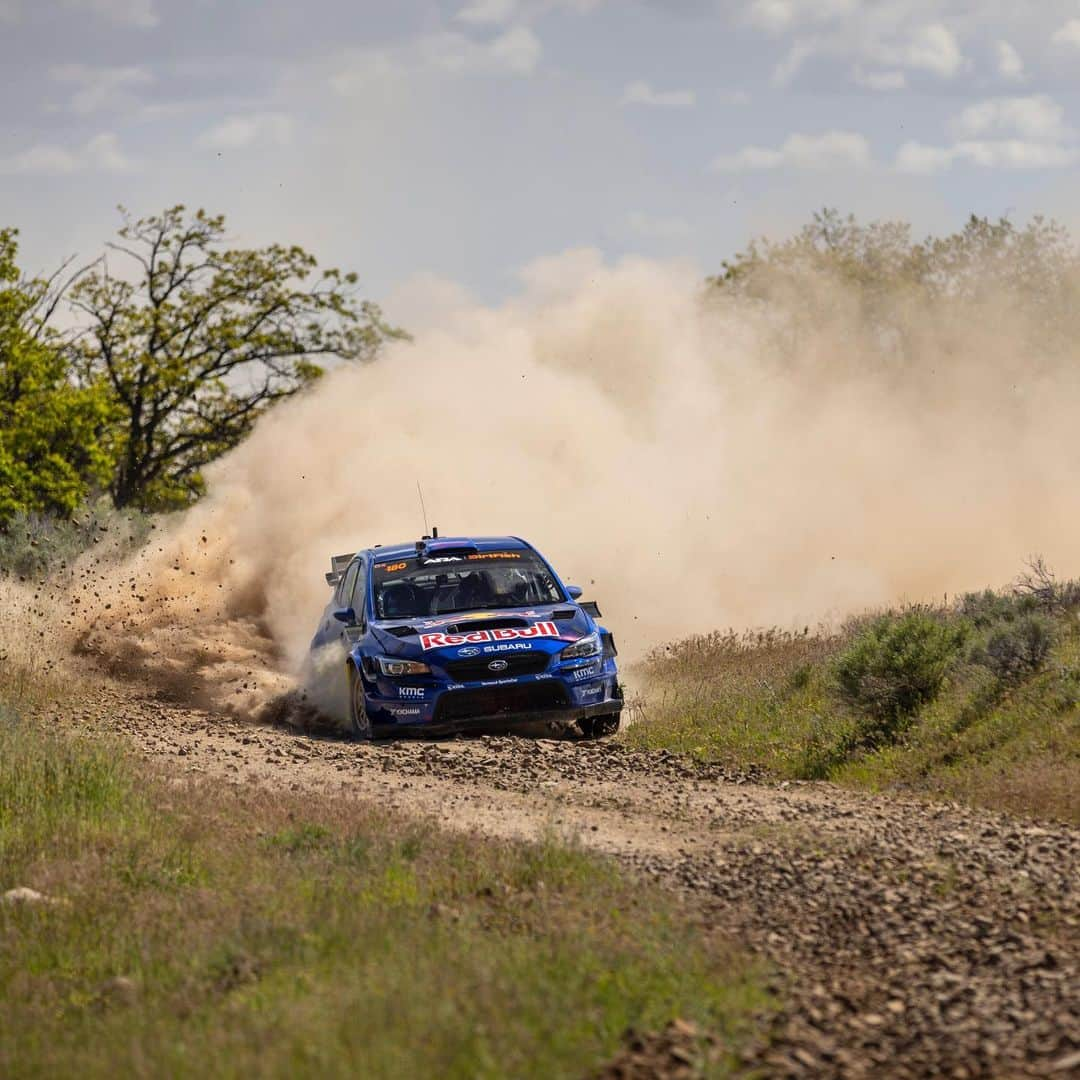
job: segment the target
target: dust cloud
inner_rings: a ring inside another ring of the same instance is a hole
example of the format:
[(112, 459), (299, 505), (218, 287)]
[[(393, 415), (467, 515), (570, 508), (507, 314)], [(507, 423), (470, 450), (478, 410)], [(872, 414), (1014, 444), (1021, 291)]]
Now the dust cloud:
[(984, 320), (938, 312), (908, 318), (905, 342), (882, 341), (882, 331), (836, 281), (809, 282), (795, 300), (811, 317), (793, 339), (783, 299), (705, 298), (699, 268), (632, 258), (611, 265), (589, 250), (538, 261), (523, 271), (520, 295), (497, 309), (479, 306), (436, 284), (439, 320), (367, 367), (340, 367), (262, 420), (248, 441), (209, 471), (210, 496), (170, 525), (137, 557), (97, 578), (78, 619), (78, 647), (120, 670), (145, 670), (175, 689), (196, 688), (215, 706), (253, 712), (290, 687), (328, 594), (323, 578), (331, 554), (418, 537), (423, 525), (415, 485), (422, 482), (429, 521), (444, 535), (512, 533), (528, 538), (601, 607), (625, 658), (667, 639), (714, 628), (813, 623), (901, 599), (917, 600), (1008, 581), (1034, 551), (1063, 572), (1076, 570), (1080, 342), (1050, 358), (1030, 355), (1025, 321), (990, 303)]

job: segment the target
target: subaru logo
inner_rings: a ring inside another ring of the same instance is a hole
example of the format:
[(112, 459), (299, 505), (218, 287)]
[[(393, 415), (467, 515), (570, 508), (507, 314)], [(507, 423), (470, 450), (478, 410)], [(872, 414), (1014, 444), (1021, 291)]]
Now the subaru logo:
[(488, 663), (487, 668), (493, 672), (501, 672), (506, 670), (509, 666), (507, 660), (497, 659)]
[(459, 650), (458, 657), (473, 657), (479, 655), (481, 649), (474, 647), (467, 647)]

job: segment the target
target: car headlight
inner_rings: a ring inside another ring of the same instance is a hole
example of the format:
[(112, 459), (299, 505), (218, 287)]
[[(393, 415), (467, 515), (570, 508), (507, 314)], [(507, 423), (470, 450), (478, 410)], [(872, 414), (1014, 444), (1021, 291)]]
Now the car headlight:
[(565, 660), (589, 657), (599, 654), (601, 650), (599, 634), (594, 632), (567, 646), (561, 653), (561, 659)]
[(387, 676), (423, 675), (430, 674), (430, 669), (427, 664), (415, 661), (380, 657), (377, 662), (380, 673)]

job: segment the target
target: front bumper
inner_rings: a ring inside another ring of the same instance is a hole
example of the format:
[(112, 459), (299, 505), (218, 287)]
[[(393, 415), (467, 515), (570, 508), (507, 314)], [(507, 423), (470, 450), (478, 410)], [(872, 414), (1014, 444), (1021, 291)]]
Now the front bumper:
[(436, 736), (467, 733), (505, 733), (509, 731), (544, 731), (550, 733), (562, 733), (579, 720), (616, 713), (621, 710), (622, 700), (589, 706), (557, 710), (541, 710), (503, 713), (481, 717), (464, 717), (442, 722), (377, 724), (374, 729), (377, 734), (385, 736)]
[(380, 679), (369, 685), (365, 703), (373, 725), (385, 732), (445, 733), (474, 730), (503, 730), (542, 725), (554, 730), (569, 728), (577, 720), (620, 712), (623, 704), (613, 658), (565, 666), (554, 672), (477, 682), (456, 683), (433, 679)]

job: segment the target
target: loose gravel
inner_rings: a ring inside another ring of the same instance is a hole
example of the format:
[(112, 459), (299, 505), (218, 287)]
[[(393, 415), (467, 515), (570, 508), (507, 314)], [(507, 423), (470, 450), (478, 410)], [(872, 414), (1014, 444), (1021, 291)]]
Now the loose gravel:
[[(129, 687), (105, 682), (91, 704), (56, 719), (95, 733), (119, 733), (166, 766), (179, 784), (220, 778), (232, 783), (354, 795), (436, 820), (443, 826), (503, 837), (533, 838), (554, 830), (658, 880), (698, 908), (709, 925), (747, 945), (770, 963), (783, 1008), (743, 1056), (746, 1067), (768, 1076), (903, 1077), (1080, 1076), (1080, 831), (1063, 824), (1031, 822), (957, 806), (862, 795), (824, 784), (766, 784), (760, 775), (695, 763), (674, 754), (633, 752), (617, 743), (499, 737), (367, 745), (244, 723), (145, 697)], [(687, 1075), (688, 1056), (670, 1030), (654, 1037), (635, 1035), (611, 1075)]]

